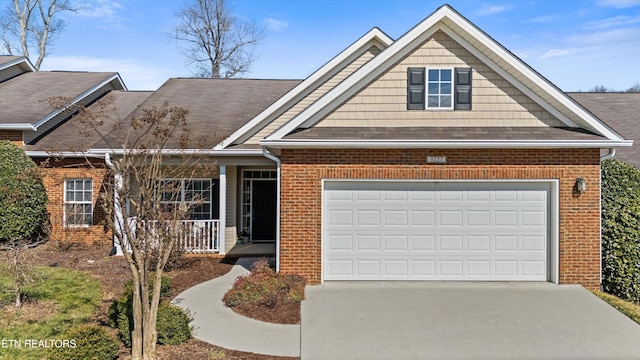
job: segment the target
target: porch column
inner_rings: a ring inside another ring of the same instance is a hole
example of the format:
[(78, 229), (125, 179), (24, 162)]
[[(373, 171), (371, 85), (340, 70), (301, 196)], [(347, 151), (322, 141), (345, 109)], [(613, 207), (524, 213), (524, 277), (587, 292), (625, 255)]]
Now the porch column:
[(225, 244), (226, 236), (226, 190), (227, 186), (226, 175), (226, 165), (220, 165), (219, 168), (219, 240), (218, 238), (219, 246), (219, 254), (226, 254)]

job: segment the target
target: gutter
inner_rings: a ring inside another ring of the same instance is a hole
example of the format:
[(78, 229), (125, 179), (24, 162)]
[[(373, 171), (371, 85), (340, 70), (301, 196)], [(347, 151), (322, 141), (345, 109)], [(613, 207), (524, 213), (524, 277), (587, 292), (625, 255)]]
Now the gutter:
[(272, 153), (269, 150), (266, 146), (262, 146), (262, 154), (267, 158), (275, 162), (277, 166), (277, 186), (276, 219), (276, 272), (280, 272), (280, 227), (281, 205), (281, 160), (276, 156)]
[(502, 148), (506, 147), (511, 148), (596, 148), (629, 147), (633, 145), (633, 141), (628, 140), (616, 141), (607, 140), (583, 141), (564, 141), (542, 140), (475, 140), (469, 141), (447, 140), (391, 140), (387, 139), (379, 140), (330, 140), (301, 139), (297, 140), (260, 140), (261, 146), (268, 146), (280, 148), (304, 148), (308, 147), (319, 148), (431, 148)]

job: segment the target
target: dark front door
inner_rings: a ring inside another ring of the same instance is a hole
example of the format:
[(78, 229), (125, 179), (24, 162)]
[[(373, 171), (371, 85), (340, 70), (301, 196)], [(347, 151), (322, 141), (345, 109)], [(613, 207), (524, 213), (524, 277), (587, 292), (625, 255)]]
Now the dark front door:
[(276, 180), (254, 180), (252, 184), (252, 240), (255, 242), (273, 242), (276, 238)]

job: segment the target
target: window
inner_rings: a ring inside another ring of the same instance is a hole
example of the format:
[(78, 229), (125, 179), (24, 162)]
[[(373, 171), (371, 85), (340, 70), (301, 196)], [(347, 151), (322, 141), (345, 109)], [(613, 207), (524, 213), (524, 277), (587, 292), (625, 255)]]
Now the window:
[(160, 201), (162, 205), (171, 208), (181, 204), (185, 204), (189, 206), (189, 218), (193, 220), (208, 220), (212, 219), (212, 203), (212, 181), (208, 179), (193, 179), (189, 180), (179, 179), (167, 179), (160, 181), (159, 188), (160, 194)]
[(88, 226), (92, 225), (93, 217), (92, 200), (93, 194), (92, 185), (92, 179), (67, 179), (64, 184), (65, 188), (64, 193), (64, 219), (65, 226)]
[(428, 72), (427, 103), (427, 107), (433, 109), (433, 108), (450, 109), (452, 108), (452, 96), (453, 98), (452, 89), (453, 89), (452, 82), (452, 69), (429, 69)]
[(432, 68), (428, 69), (422, 68), (408, 68), (407, 77), (407, 110), (423, 110), (427, 109), (434, 110), (438, 109), (447, 110), (471, 110), (471, 106), (472, 98), (471, 93), (472, 89), (471, 84), (471, 68)]

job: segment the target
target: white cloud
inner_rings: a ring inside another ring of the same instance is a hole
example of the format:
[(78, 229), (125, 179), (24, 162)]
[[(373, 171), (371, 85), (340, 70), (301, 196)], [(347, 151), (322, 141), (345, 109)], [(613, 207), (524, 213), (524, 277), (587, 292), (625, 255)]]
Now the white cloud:
[(616, 44), (629, 43), (636, 44), (640, 39), (640, 28), (623, 28), (621, 29), (616, 29), (604, 31), (576, 34), (570, 36), (566, 39), (571, 43), (580, 43), (594, 45), (601, 45), (606, 46), (609, 48)]
[(476, 11), (476, 14), (483, 16), (496, 14), (499, 13), (503, 12), (509, 9), (509, 7), (504, 5), (483, 5), (483, 7)]
[(267, 29), (271, 30), (272, 31), (278, 31), (284, 29), (288, 27), (288, 22), (279, 20), (273, 18), (269, 18), (265, 20), (265, 21)]
[(102, 22), (109, 24), (110, 27), (115, 27), (121, 29), (126, 29), (125, 23), (126, 19), (119, 14), (124, 8), (120, 3), (108, 0), (94, 0), (92, 2), (81, 4), (75, 15), (88, 18), (96, 19)]
[(570, 49), (550, 49), (540, 56), (541, 59), (545, 59), (562, 56), (566, 55), (570, 53)]
[(517, 55), (520, 59), (524, 60), (528, 58), (530, 56), (527, 53), (523, 52), (518, 52), (520, 53), (516, 53), (516, 57)]
[(150, 62), (138, 59), (99, 58), (78, 56), (50, 56), (45, 59), (41, 70), (89, 71), (96, 72), (118, 72), (129, 90), (155, 90), (169, 78), (179, 76), (174, 69), (154, 66)]
[(587, 25), (588, 27), (598, 29), (604, 29), (614, 27), (624, 27), (640, 23), (640, 17), (633, 17), (624, 15), (617, 16), (601, 20), (589, 22)]
[(640, 5), (640, 0), (600, 0), (596, 3), (600, 6), (607, 7), (621, 8), (625, 8), (632, 7)]
[(536, 23), (546, 23), (551, 22), (557, 20), (561, 18), (559, 15), (543, 15), (545, 16), (540, 16), (529, 19), (525, 22)]

